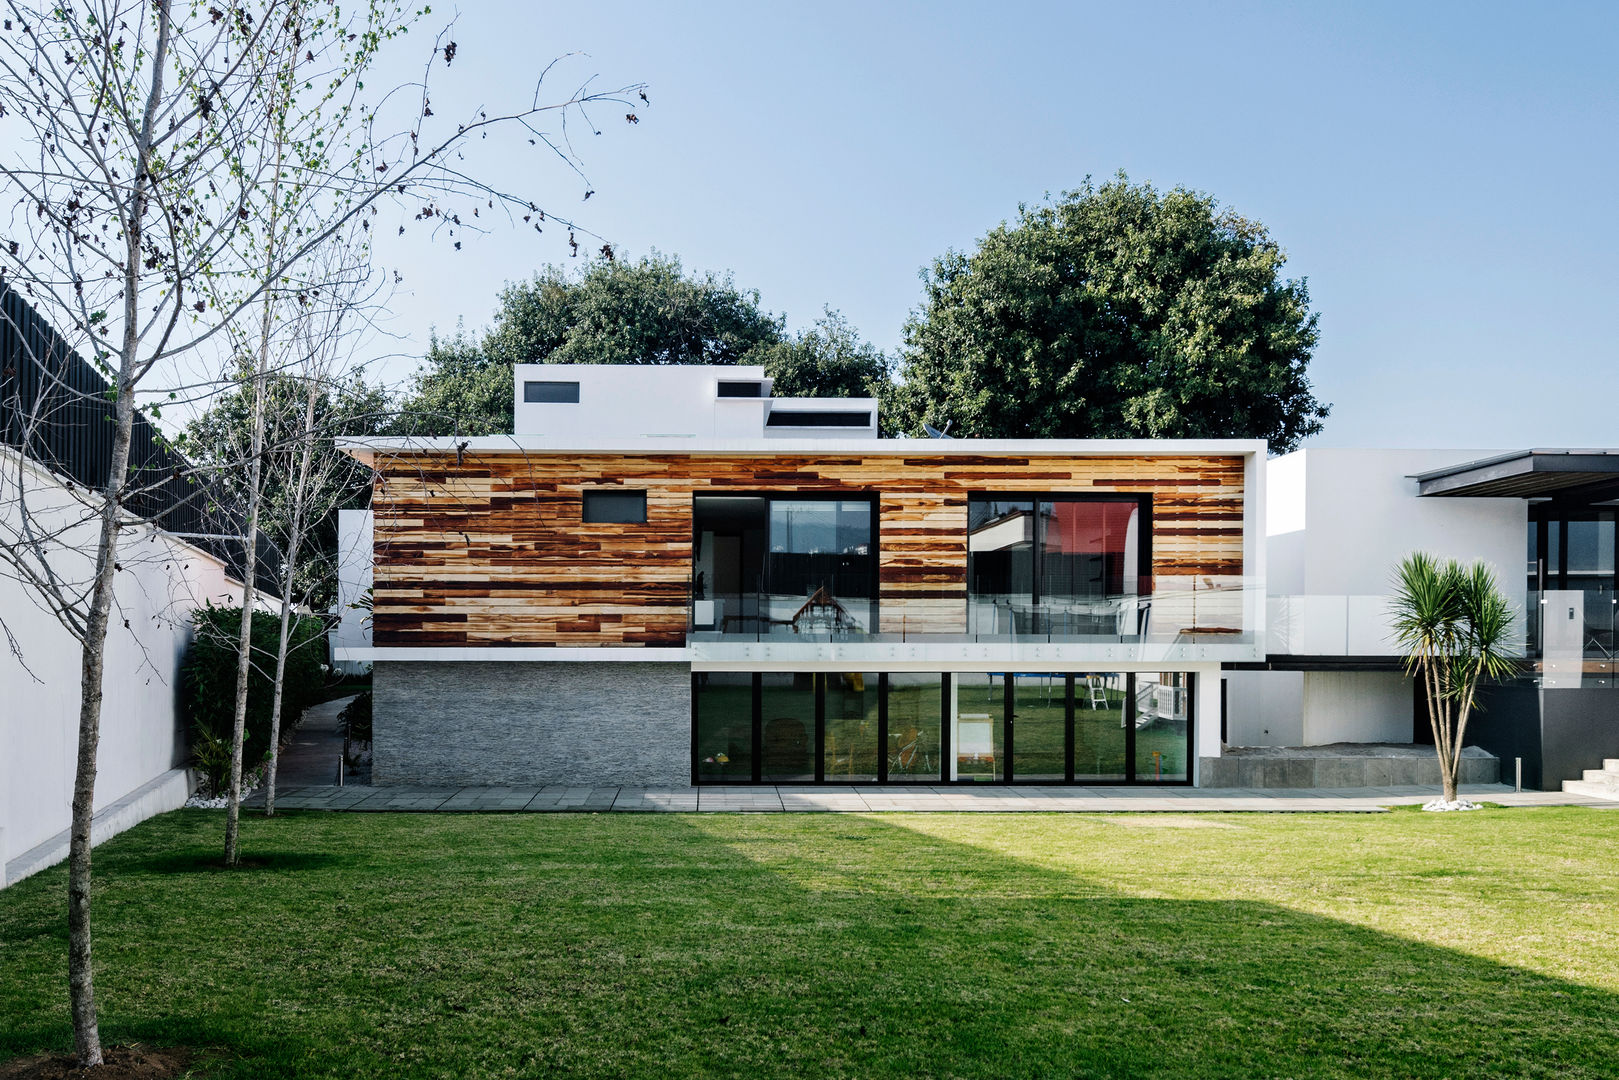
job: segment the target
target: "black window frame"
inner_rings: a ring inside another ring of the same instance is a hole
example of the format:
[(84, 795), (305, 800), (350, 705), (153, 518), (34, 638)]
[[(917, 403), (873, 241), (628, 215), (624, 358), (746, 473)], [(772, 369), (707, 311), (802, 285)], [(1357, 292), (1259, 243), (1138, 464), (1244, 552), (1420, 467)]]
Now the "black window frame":
[[(701, 776), (698, 755), (698, 705), (703, 673), (691, 673), (690, 736), (690, 773), (693, 786), (755, 786), (786, 783), (810, 783), (831, 787), (876, 783), (893, 787), (950, 785), (975, 786), (1192, 787), (1197, 775), (1197, 690), (1204, 673), (1183, 670), (1187, 718), (1185, 741), (1186, 778), (1154, 781), (1140, 777), (1137, 759), (1136, 688), (1138, 675), (1167, 672), (1137, 672), (1088, 667), (1082, 670), (1043, 673), (1064, 677), (1065, 727), (1065, 763), (1063, 779), (1040, 778), (1020, 781), (1016, 775), (1013, 676), (1024, 672), (986, 672), (1003, 680), (1001, 725), (1003, 762), (1002, 779), (994, 781), (965, 778), (949, 779), (952, 752), (951, 703), (957, 691), (957, 672), (940, 672), (939, 774), (891, 779), (888, 770), (890, 672), (878, 671), (878, 780), (827, 779), (824, 774), (825, 680), (838, 672), (812, 671), (815, 682), (814, 781), (780, 781), (762, 778), (762, 672), (752, 672), (752, 777), (718, 778)], [(1121, 674), (1125, 676), (1124, 704), (1126, 775), (1118, 780), (1075, 779), (1075, 726), (1078, 714), (1075, 687), (1077, 678), (1095, 674)]]
[[(525, 404), (578, 404), (580, 400), (580, 382), (576, 380), (523, 380), (523, 400)], [(571, 388), (571, 394), (564, 389), (561, 396), (544, 396), (545, 391), (541, 388)]]
[[(607, 488), (585, 488), (581, 494), (581, 521), (585, 524), (624, 525), (643, 525), (648, 523), (648, 506), (647, 491), (643, 489)], [(631, 497), (639, 496), (640, 518), (604, 517), (591, 517), (591, 507), (594, 500)]]
[(872, 411), (834, 410), (772, 410), (766, 420), (766, 428), (798, 427), (819, 429), (858, 428), (868, 428), (872, 426)]
[[(970, 492), (967, 497), (968, 510), (965, 543), (970, 548), (972, 505), (975, 501), (990, 502), (1030, 502), (1033, 506), (1034, 533), (1032, 540), (1031, 577), (1031, 604), (1039, 604), (1042, 598), (1043, 570), (1039, 556), (1044, 538), (1044, 524), (1038, 510), (1038, 502), (1118, 502), (1135, 501), (1139, 507), (1140, 523), (1137, 541), (1138, 570), (1136, 596), (1150, 595), (1152, 590), (1153, 494), (1138, 492), (989, 492)], [(970, 550), (966, 557), (969, 561), (964, 606), (969, 621), (974, 592), (970, 563)]]

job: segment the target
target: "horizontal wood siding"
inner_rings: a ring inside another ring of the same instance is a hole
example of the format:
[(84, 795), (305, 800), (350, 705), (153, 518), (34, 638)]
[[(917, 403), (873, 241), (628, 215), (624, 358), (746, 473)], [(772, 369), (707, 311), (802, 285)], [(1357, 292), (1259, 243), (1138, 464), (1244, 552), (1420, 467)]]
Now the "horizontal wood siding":
[[(374, 509), (376, 554), (373, 635), (377, 646), (677, 646), (685, 641), (691, 572), (693, 495), (706, 492), (842, 491), (880, 496), (879, 571), (881, 629), (886, 632), (959, 633), (965, 629), (968, 494), (983, 492), (1151, 493), (1154, 579), (1174, 578), (1206, 585), (1240, 582), (1242, 575), (1243, 460), (1239, 457), (1081, 458), (665, 455), (417, 454), (378, 455)], [(583, 524), (582, 492), (603, 486), (647, 491), (648, 520), (645, 525)]]

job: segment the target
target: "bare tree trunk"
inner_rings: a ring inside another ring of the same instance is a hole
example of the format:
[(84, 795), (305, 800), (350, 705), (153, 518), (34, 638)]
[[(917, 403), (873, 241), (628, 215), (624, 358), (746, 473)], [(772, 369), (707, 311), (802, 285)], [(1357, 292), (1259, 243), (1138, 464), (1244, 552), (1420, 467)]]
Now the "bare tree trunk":
[(115, 423), (107, 481), (102, 496), (95, 579), (81, 652), (81, 702), (70, 832), (69, 871), (69, 987), (76, 1056), (82, 1067), (100, 1066), (103, 1061), (94, 991), (91, 920), (92, 836), (100, 718), (104, 694), (105, 644), (115, 585), (122, 489), (127, 479), (135, 411), (134, 389), (139, 343), (139, 273), (153, 131), (162, 94), (171, 25), (169, 0), (156, 3), (158, 26), (151, 59), (152, 74), (137, 147), (139, 159), (133, 179), (125, 224), (124, 329), (114, 410)]
[(302, 539), (304, 511), (315, 436), (315, 409), (319, 384), (311, 372), (308, 383), (299, 470), (293, 494), (294, 501), (282, 587), (279, 645), (276, 660), (271, 721), (270, 756), (267, 772), (266, 801), (266, 816), (273, 816), (279, 753), (280, 719), (283, 698), (295, 569)]
[[(70, 1002), (78, 1061), (87, 1068), (103, 1063), (93, 985), (91, 915), (92, 831), (107, 630), (114, 589), (120, 511), (119, 494), (127, 473), (134, 411), (132, 392), (127, 377), (121, 378), (115, 408), (116, 423), (109, 476), (103, 496), (95, 584), (83, 642), (81, 666), (81, 706), (71, 818), (69, 865), (69, 968)], [(127, 376), (129, 365), (124, 364), (121, 373)]]
[[(248, 491), (249, 509), (245, 543), (242, 621), (233, 735), (230, 790), (227, 810), (226, 865), (235, 866), (238, 862), (238, 835), (243, 745), (251, 659), (251, 616), (255, 593), (255, 579), (265, 431), (265, 397), (269, 389), (263, 380), (268, 376), (274, 305), (274, 290), (268, 288), (263, 295), (259, 345), (253, 368), (254, 411)], [(269, 196), (269, 212), (265, 251), (265, 281), (271, 281), (278, 252), (278, 229), (284, 136), (284, 111), (278, 111), (274, 137), (275, 162)], [(276, 709), (272, 716), (271, 755), (276, 753), (275, 742), (279, 729), (279, 683), (278, 679)], [(287, 633), (283, 622), (282, 637)]]
[(254, 398), (254, 421), (251, 439), (251, 457), (247, 490), (248, 520), (244, 536), (243, 587), (238, 652), (238, 664), (225, 840), (225, 864), (230, 867), (236, 867), (239, 861), (238, 840), (246, 713), (251, 669), (252, 616), (256, 598), (257, 543), (264, 434), (264, 389), (256, 369), (253, 376)]

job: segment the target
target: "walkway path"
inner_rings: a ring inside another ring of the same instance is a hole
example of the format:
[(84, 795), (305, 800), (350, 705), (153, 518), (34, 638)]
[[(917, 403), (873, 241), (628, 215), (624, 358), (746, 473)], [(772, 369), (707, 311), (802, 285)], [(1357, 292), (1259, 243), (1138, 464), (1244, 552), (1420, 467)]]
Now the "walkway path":
[[(1394, 805), (1421, 804), (1438, 795), (1432, 787), (1329, 789), (1217, 789), (1124, 787), (802, 786), (634, 788), (626, 787), (488, 787), (448, 788), (297, 786), (288, 781), (279, 788), (277, 809), (434, 812), (773, 812), (796, 811), (867, 812), (1019, 812), (1218, 811), (1241, 812), (1381, 812)], [(1619, 801), (1545, 791), (1516, 793), (1507, 785), (1463, 785), (1464, 796), (1509, 806), (1577, 805), (1619, 810)]]
[(337, 716), (352, 699), (352, 695), (308, 707), (280, 757), (277, 770), (278, 808), (282, 793), (299, 788), (313, 788), (336, 783), (337, 771), (342, 754), (343, 738), (337, 727)]

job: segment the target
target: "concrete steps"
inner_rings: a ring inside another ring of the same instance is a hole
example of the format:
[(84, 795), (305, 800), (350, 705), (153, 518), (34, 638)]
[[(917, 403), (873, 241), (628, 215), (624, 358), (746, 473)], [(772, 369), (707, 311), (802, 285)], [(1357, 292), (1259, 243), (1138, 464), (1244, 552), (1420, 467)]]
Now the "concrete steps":
[(1582, 779), (1563, 781), (1562, 788), (1564, 793), (1619, 800), (1619, 759), (1608, 758), (1603, 761), (1603, 768), (1582, 770)]

